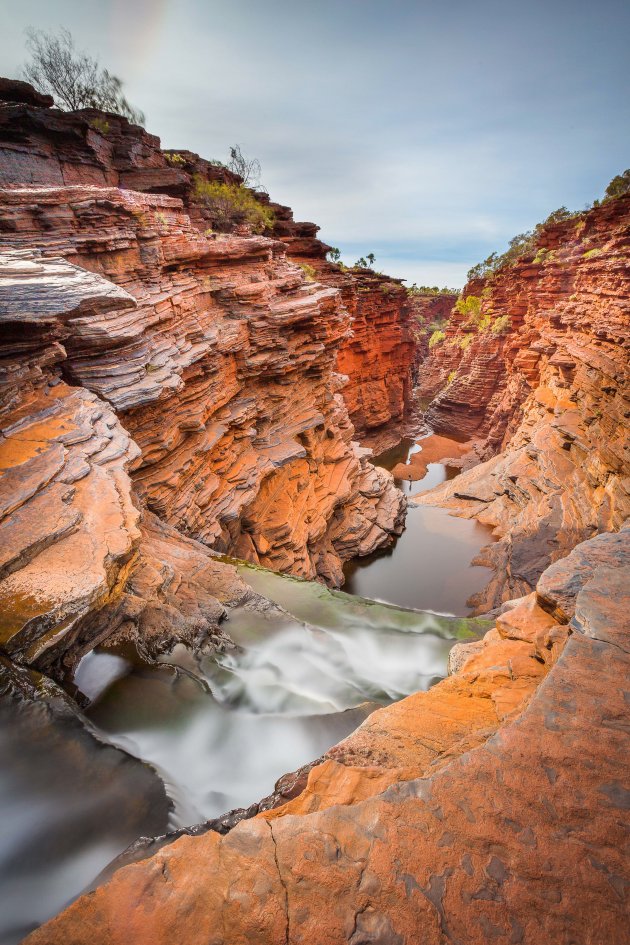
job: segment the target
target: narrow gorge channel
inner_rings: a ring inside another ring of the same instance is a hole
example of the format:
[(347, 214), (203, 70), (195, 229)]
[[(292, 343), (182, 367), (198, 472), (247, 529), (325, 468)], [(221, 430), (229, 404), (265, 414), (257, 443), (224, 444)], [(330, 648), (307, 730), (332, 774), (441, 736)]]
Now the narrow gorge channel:
[(562, 209), (472, 270), (463, 290), (415, 285), (374, 270), (374, 253), (345, 266), (337, 249), (230, 166), (186, 150), (163, 149), (158, 138), (123, 116), (89, 107), (66, 112), (28, 83), (0, 78), (0, 813), (0, 945), (377, 945), (616, 942), (624, 925), (622, 838), (627, 764), (628, 588), (630, 584), (630, 180), (582, 212)]
[[(279, 777), (314, 762), (349, 735), (374, 709), (428, 688), (445, 675), (449, 650), (456, 641), (478, 638), (490, 622), (471, 618), (463, 594), (479, 590), (490, 571), (470, 565), (474, 556), (491, 537), (490, 530), (437, 509), (410, 506), (405, 530), (388, 551), (347, 564), (347, 579), (342, 592), (240, 563), (237, 571), (254, 592), (270, 603), (268, 610), (235, 607), (224, 627), (236, 646), (221, 653), (197, 654), (181, 645), (157, 661), (144, 659), (132, 645), (96, 649), (82, 658), (70, 687), (98, 741), (126, 753), (111, 768), (115, 754), (83, 734), (77, 747), (79, 724), (70, 726), (68, 718), (50, 718), (40, 737), (59, 745), (57, 751), (22, 751), (35, 708), (25, 701), (15, 718), (8, 714), (2, 731), (14, 733), (3, 745), (5, 762), (0, 779), (3, 816), (11, 823), (14, 840), (0, 862), (0, 881), (15, 889), (0, 924), (0, 942), (14, 942), (31, 928), (35, 888), (39, 922), (49, 918), (84, 890), (86, 875), (95, 879), (134, 840), (209, 822), (236, 808), (247, 808), (269, 795)], [(411, 496), (457, 475), (458, 469), (433, 462), (421, 479), (395, 482)], [(412, 437), (373, 459), (374, 464), (390, 470), (421, 449)], [(82, 751), (82, 770), (77, 784), (76, 769), (64, 760), (64, 752)], [(142, 784), (154, 801), (136, 802)], [(115, 811), (121, 802), (130, 813), (122, 822)], [(27, 895), (21, 893), (24, 874), (32, 874)], [(391, 577), (398, 567), (400, 580)]]

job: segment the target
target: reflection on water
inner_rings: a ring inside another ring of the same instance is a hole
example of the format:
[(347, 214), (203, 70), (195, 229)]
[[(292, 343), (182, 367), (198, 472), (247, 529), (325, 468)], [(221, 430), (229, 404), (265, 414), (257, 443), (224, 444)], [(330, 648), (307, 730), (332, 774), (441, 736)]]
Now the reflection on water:
[[(412, 505), (408, 510), (404, 533), (386, 550), (346, 563), (344, 589), (349, 593), (384, 601), (399, 606), (465, 616), (471, 612), (466, 602), (472, 595), (482, 590), (492, 574), (488, 568), (470, 564), (483, 547), (493, 540), (491, 529), (475, 521), (457, 517), (438, 507)], [(441, 463), (430, 463), (423, 478), (416, 481), (394, 480), (396, 485), (409, 496), (417, 495), (455, 477), (460, 470)], [(406, 463), (420, 448), (412, 439), (407, 439), (373, 459), (375, 465), (391, 470), (399, 463)]]
[[(433, 507), (410, 507), (405, 532), (388, 552), (347, 565), (346, 593), (241, 565), (238, 572), (257, 591), (279, 606), (262, 612), (237, 607), (226, 626), (238, 647), (219, 656), (193, 654), (180, 645), (158, 664), (145, 664), (134, 652), (102, 650), (84, 657), (74, 681), (92, 702), (87, 714), (97, 733), (133, 756), (99, 744), (61, 700), (62, 711), (28, 698), (17, 699), (0, 674), (0, 748), (3, 760), (0, 783), (3, 822), (0, 867), (3, 901), (0, 905), (0, 945), (13, 945), (34, 925), (52, 915), (90, 884), (106, 863), (140, 835), (152, 835), (219, 816), (234, 807), (245, 807), (271, 792), (277, 777), (315, 759), (356, 728), (374, 708), (428, 686), (445, 673), (447, 654), (454, 640), (486, 628), (486, 623), (458, 619), (467, 613), (466, 598), (486, 583), (487, 569), (470, 567), (470, 560), (489, 539), (488, 529)], [(422, 482), (398, 483), (411, 495), (434, 486), (457, 473), (442, 464), (430, 464)], [(410, 439), (376, 458), (375, 463), (389, 468), (406, 461), (416, 447)], [(418, 610), (456, 614), (454, 619)], [(157, 774), (134, 759), (151, 762)], [(173, 804), (170, 813), (163, 788)]]

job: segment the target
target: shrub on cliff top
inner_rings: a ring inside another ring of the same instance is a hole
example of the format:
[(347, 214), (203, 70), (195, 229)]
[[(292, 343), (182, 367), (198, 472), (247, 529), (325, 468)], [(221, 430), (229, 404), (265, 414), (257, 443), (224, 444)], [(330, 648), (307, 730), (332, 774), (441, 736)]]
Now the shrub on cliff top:
[(630, 167), (622, 173), (614, 177), (610, 182), (605, 192), (605, 199), (614, 199), (630, 193)]
[(406, 289), (409, 296), (420, 295), (428, 296), (449, 295), (457, 295), (459, 290), (445, 287), (431, 286), (419, 286), (415, 283)]
[(67, 29), (61, 29), (57, 35), (32, 28), (27, 30), (27, 46), (32, 59), (23, 69), (25, 78), (41, 92), (52, 95), (58, 107), (68, 110), (94, 108), (118, 114), (137, 124), (144, 124), (144, 114), (130, 105), (122, 91), (123, 83), (119, 78), (100, 66), (97, 60), (75, 48), (73, 37)]
[(248, 223), (254, 233), (262, 233), (272, 229), (276, 218), (271, 208), (257, 200), (253, 193), (242, 185), (222, 183), (217, 181), (207, 181), (197, 175), (194, 180), (194, 196), (207, 207), (210, 212), (214, 227), (221, 232), (229, 232), (239, 225)]
[(534, 229), (517, 235), (511, 239), (506, 252), (500, 255), (494, 252), (483, 261), (470, 269), (467, 275), (468, 280), (483, 278), (490, 278), (502, 268), (512, 265), (522, 258), (533, 252), (537, 243), (546, 227), (582, 216), (582, 211), (570, 211), (565, 207), (561, 207), (551, 212), (545, 220), (537, 225)]

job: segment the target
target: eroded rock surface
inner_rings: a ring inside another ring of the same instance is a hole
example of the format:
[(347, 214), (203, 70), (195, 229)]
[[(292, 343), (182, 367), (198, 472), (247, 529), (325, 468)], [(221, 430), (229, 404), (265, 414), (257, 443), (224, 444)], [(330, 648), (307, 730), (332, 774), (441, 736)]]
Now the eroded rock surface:
[(598, 531), (617, 530), (630, 514), (629, 360), (630, 348), (630, 198), (622, 197), (566, 222), (546, 228), (531, 256), (501, 270), (487, 284), (471, 283), (464, 294), (480, 297), (488, 324), (480, 331), (468, 315), (456, 312), (449, 323), (445, 342), (435, 347), (421, 369), (422, 383), (433, 391), (442, 388), (429, 407), (427, 417), (437, 433), (476, 438), (475, 459), (485, 461), (419, 500), (441, 505), (495, 527), (500, 541), (489, 549), (487, 562), (497, 568), (498, 577), (478, 605), (484, 611), (508, 598), (529, 592), (546, 566)]
[[(229, 172), (190, 154), (176, 163), (160, 150), (158, 140), (120, 118), (92, 112), (61, 113), (5, 82), (7, 102), (0, 107), (0, 162), (5, 188), (0, 192), (0, 301), (4, 534), (0, 591), (5, 605), (1, 643), (14, 658), (48, 667), (71, 641), (84, 648), (101, 636), (102, 618), (117, 611), (113, 624), (129, 625), (116, 609), (131, 573), (149, 575), (153, 553), (139, 522), (150, 511), (165, 525), (216, 549), (279, 570), (340, 584), (343, 560), (387, 544), (401, 530), (406, 504), (387, 473), (372, 466), (355, 440), (336, 363), (338, 349), (349, 335), (350, 317), (338, 288), (312, 281), (287, 256), (285, 243), (259, 235), (217, 235), (204, 229), (204, 210), (193, 198), (193, 176), (230, 177)], [(220, 579), (208, 605), (213, 619), (193, 619), (187, 602), (175, 625), (186, 639), (216, 631), (222, 608)], [(150, 578), (157, 594), (162, 581)], [(173, 532), (174, 550), (182, 540)], [(129, 617), (136, 628), (145, 621)]]
[[(628, 621), (615, 602), (630, 578), (629, 567), (617, 558), (616, 535), (601, 536), (593, 559), (587, 542), (578, 553), (598, 563), (579, 589), (558, 586), (554, 598), (532, 595), (507, 611), (458, 673), (432, 689), (374, 714), (321, 765), (312, 769), (306, 790), (287, 805), (239, 824), (226, 836), (183, 837), (145, 861), (121, 869), (108, 884), (80, 900), (29, 938), (31, 945), (136, 942), (230, 943), (335, 942), (440, 943), (449, 940), (484, 945), (493, 940), (533, 945), (543, 939), (556, 943), (622, 941), (626, 924), (627, 862), (621, 849), (628, 802), (622, 760), (626, 743), (623, 684), (630, 662)], [(549, 611), (560, 597), (574, 596), (575, 618), (562, 624)]]

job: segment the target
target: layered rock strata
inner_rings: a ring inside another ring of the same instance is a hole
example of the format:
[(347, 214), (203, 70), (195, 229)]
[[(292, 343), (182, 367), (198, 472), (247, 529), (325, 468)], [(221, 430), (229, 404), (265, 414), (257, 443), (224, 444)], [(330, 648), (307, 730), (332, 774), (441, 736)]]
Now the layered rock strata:
[(443, 291), (438, 293), (426, 292), (419, 290), (412, 290), (409, 294), (409, 302), (412, 318), (412, 334), (415, 346), (415, 351), (413, 377), (414, 383), (417, 387), (416, 395), (420, 397), (435, 393), (436, 387), (432, 387), (428, 379), (430, 375), (425, 371), (424, 366), (429, 354), (429, 341), (433, 332), (445, 326), (449, 319), (458, 297), (456, 293), (448, 293)]
[[(208, 161), (187, 150), (161, 151), (159, 139), (118, 116), (87, 109), (68, 114), (49, 107), (53, 102), (24, 83), (0, 80), (0, 143), (0, 185), (44, 184), (49, 186), (90, 185), (102, 187), (114, 186), (140, 192), (180, 197), (193, 223), (203, 233), (214, 225), (212, 215), (197, 193), (196, 182), (240, 183), (240, 178), (216, 161)], [(348, 377), (343, 393), (354, 425), (359, 432), (402, 417), (409, 406), (414, 352), (406, 293), (399, 281), (367, 270), (345, 270), (326, 261), (327, 246), (317, 239), (318, 225), (294, 220), (290, 208), (271, 202), (265, 193), (254, 193), (257, 199), (271, 208), (275, 217), (273, 236), (286, 244), (288, 257), (307, 267), (308, 277), (340, 290), (354, 329), (339, 341), (339, 371)]]
[(308, 223), (295, 223), (289, 208), (271, 204), (276, 214), (275, 232), (288, 245), (288, 255), (304, 268), (310, 278), (316, 278), (324, 284), (338, 288), (351, 317), (351, 332), (340, 346), (337, 361), (338, 370), (348, 379), (342, 393), (353, 423), (359, 433), (366, 434), (386, 425), (394, 426), (403, 420), (412, 406), (412, 390), (416, 357), (416, 343), (410, 298), (401, 281), (369, 269), (349, 268), (330, 262), (327, 258), (328, 246), (317, 239), (318, 226)]
[(619, 528), (630, 513), (629, 359), (630, 342), (630, 198), (622, 196), (567, 222), (546, 227), (531, 254), (484, 282), (470, 283), (464, 294), (481, 300), (480, 316), (455, 311), (446, 330), (446, 341), (435, 347), (422, 369), (424, 389), (442, 388), (428, 408), (427, 418), (437, 433), (475, 439), (474, 459), (485, 461), (418, 501), (436, 503), (495, 527), (500, 540), (489, 551), (488, 562), (497, 568), (498, 578), (478, 606), (483, 610), (530, 590), (547, 565), (596, 532)]
[(214, 832), (177, 840), (146, 860), (120, 869), (106, 885), (83, 898), (27, 939), (32, 945), (143, 942), (223, 943), (336, 942), (441, 943), (448, 939), (486, 945), (489, 939), (533, 945), (542, 938), (563, 945), (576, 941), (621, 941), (626, 924), (627, 865), (621, 847), (627, 798), (617, 761), (624, 756), (623, 693), (618, 682), (629, 669), (628, 630), (621, 595), (630, 577), (628, 530), (618, 535), (601, 535), (546, 572), (538, 591), (508, 609), (472, 655), (459, 654), (459, 672), (430, 690), (375, 713), (310, 773), (307, 788), (289, 804), (240, 823), (226, 837)]
[[(219, 550), (279, 570), (340, 584), (343, 560), (387, 544), (402, 527), (405, 504), (388, 474), (371, 466), (357, 443), (341, 393), (343, 382), (336, 369), (337, 350), (349, 332), (349, 317), (338, 290), (306, 279), (303, 271), (287, 259), (285, 243), (262, 236), (206, 234), (193, 224), (179, 197), (131, 191), (128, 186), (170, 190), (179, 171), (158, 151), (156, 139), (112, 116), (107, 132), (91, 113), (64, 114), (27, 103), (0, 107), (1, 168), (9, 183), (0, 193), (0, 296), (3, 541), (0, 586), (3, 604), (2, 646), (15, 658), (49, 668), (69, 645), (88, 647), (105, 631), (95, 613), (132, 601), (130, 578), (159, 598), (161, 581), (151, 575), (156, 515), (180, 548), (175, 529)], [(215, 633), (225, 595), (216, 574), (217, 594), (203, 590), (209, 613), (197, 620), (188, 590), (175, 624), (187, 639)], [(111, 623), (147, 627), (138, 600)], [(20, 186), (20, 176), (37, 184)]]

